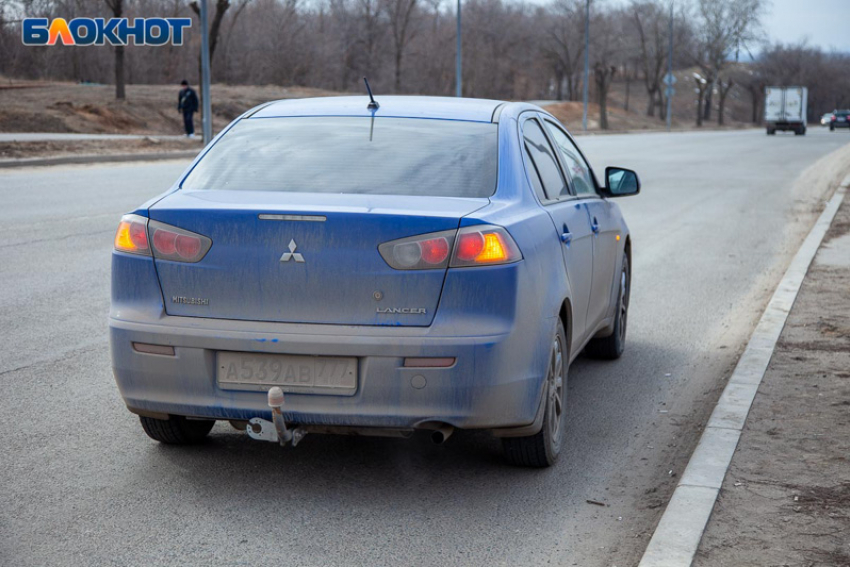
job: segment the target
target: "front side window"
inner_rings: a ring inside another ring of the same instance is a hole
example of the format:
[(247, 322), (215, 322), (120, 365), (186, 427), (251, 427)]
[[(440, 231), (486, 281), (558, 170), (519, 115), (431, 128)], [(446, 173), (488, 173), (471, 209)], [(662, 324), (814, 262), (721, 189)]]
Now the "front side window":
[(525, 146), (534, 168), (539, 175), (544, 190), (548, 199), (553, 200), (569, 195), (569, 191), (555, 156), (554, 151), (538, 122), (533, 119), (528, 119), (523, 126), (523, 135)]
[(559, 128), (547, 120), (546, 125), (559, 150), (573, 182), (577, 195), (596, 195), (595, 185), (591, 176), (589, 165), (583, 158), (576, 147), (566, 134)]
[(497, 125), (489, 123), (426, 119), (351, 117), (244, 118), (221, 137), (182, 182), (181, 188), (192, 190), (232, 190), (427, 196), (479, 198), (491, 196), (496, 190), (498, 151)]

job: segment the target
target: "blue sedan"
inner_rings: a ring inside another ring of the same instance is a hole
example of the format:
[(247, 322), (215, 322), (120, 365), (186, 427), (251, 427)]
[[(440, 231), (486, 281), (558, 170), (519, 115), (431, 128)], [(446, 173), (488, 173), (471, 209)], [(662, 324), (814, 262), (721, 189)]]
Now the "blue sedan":
[(139, 416), (146, 434), (161, 443), (184, 444), (202, 441), (217, 420), (226, 420), (255, 439), (295, 445), (308, 433), (406, 436), (427, 429), (435, 442), (444, 442), (456, 428), (487, 430), (502, 438), (507, 460), (520, 466), (549, 466), (557, 460), (564, 436), (566, 383), (569, 363), (581, 353), (611, 360), (624, 350), (630, 291), (631, 240), (626, 223), (612, 198), (637, 194), (641, 186), (634, 171), (608, 167), (601, 184), (569, 133), (553, 116), (531, 104), (469, 99), (382, 96), (375, 104), (363, 96), (271, 102), (243, 114), (214, 139), (172, 188), (122, 218), (114, 240), (110, 334), (113, 373), (127, 408)]

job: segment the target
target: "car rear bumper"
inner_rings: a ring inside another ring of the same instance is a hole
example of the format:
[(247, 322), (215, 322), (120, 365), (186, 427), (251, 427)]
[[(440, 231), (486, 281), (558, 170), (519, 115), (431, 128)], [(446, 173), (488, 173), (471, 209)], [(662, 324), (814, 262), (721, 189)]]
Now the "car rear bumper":
[[(542, 390), (543, 376), (535, 359), (541, 355), (528, 334), (515, 329), (510, 332), (475, 336), (451, 336), (434, 334), (434, 329), (349, 327), (321, 325), (283, 325), (162, 316), (158, 322), (140, 322), (110, 318), (110, 337), (114, 377), (128, 408), (137, 413), (153, 413), (245, 421), (253, 417), (272, 418), (264, 391), (253, 392), (222, 389), (216, 381), (216, 352), (226, 351), (358, 357), (358, 382), (355, 394), (348, 396), (287, 393), (284, 411), (286, 420), (296, 424), (345, 427), (416, 428), (438, 421), (460, 428), (516, 428), (533, 422)], [(455, 357), (457, 362), (450, 368), (404, 368), (404, 357)], [(133, 342), (174, 346), (174, 356), (139, 353), (132, 346)]]

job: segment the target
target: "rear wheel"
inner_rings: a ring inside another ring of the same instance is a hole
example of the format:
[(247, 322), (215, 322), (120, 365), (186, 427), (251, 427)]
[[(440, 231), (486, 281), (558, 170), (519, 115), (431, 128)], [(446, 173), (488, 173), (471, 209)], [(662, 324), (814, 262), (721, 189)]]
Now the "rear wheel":
[(775, 135), (776, 130), (775, 129), (767, 128), (767, 134), (770, 135)]
[(628, 256), (624, 254), (620, 276), (618, 298), (615, 319), (614, 329), (611, 335), (591, 340), (585, 348), (585, 354), (593, 358), (613, 360), (619, 358), (624, 350), (627, 325), (630, 294), (630, 269)]
[(169, 416), (168, 420), (164, 420), (140, 416), (140, 420), (145, 433), (151, 438), (165, 444), (185, 445), (198, 443), (206, 437), (214, 425), (216, 420), (190, 420), (182, 416)]
[(564, 432), (564, 423), (568, 358), (566, 343), (566, 336), (563, 324), (559, 318), (551, 346), (544, 396), (545, 396), (543, 425), (540, 431), (534, 435), (522, 437), (502, 438), (505, 458), (514, 465), (539, 468), (551, 466), (555, 463), (560, 453)]

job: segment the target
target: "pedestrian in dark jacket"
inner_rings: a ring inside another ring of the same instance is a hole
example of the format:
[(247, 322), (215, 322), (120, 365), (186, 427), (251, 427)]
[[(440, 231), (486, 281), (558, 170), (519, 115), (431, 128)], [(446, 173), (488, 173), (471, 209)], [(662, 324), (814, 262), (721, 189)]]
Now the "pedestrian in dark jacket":
[(178, 102), (178, 111), (183, 114), (185, 132), (187, 137), (194, 138), (193, 114), (197, 112), (199, 107), (198, 97), (196, 91), (190, 87), (188, 81), (184, 80), (181, 83), (182, 88), (179, 93)]

